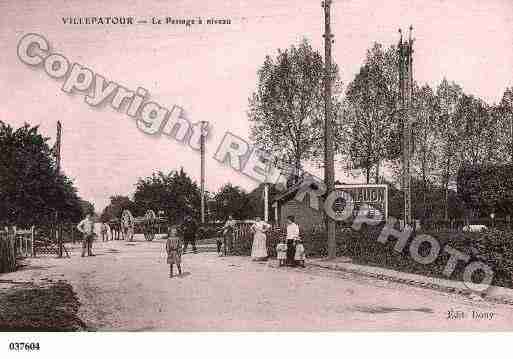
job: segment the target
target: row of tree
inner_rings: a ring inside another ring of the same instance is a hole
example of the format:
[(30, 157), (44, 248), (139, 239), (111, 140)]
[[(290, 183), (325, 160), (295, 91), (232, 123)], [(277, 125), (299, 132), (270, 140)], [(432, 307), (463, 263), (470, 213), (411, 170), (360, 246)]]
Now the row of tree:
[(76, 223), (87, 212), (94, 211), (94, 206), (79, 197), (71, 179), (61, 173), (57, 173), (56, 168), (55, 158), (46, 138), (40, 134), (38, 126), (32, 127), (27, 124), (16, 129), (0, 120), (0, 226), (13, 225), (24, 227), (60, 222), (69, 222)]
[[(436, 88), (414, 82), (411, 116), (414, 121), (412, 154), (414, 177), (414, 193), (416, 212), (424, 219), (436, 217), (447, 219), (458, 214), (450, 212), (450, 198), (454, 196), (451, 184), (456, 178), (457, 170), (464, 165), (489, 165), (513, 160), (513, 88), (506, 89), (499, 104), (489, 104), (474, 95), (464, 92), (461, 86), (444, 78)], [(336, 139), (336, 149), (341, 167), (354, 176), (363, 176), (367, 182), (383, 182), (385, 177), (400, 189), (403, 124), (399, 108), (399, 84), (398, 55), (396, 46), (384, 47), (376, 42), (368, 51), (362, 66), (343, 95), (336, 65), (332, 75), (334, 82), (333, 96)], [(279, 51), (275, 59), (268, 55), (258, 73), (257, 89), (249, 100), (248, 118), (251, 124), (252, 139), (263, 149), (281, 157), (299, 172), (304, 161), (322, 162), (324, 153), (323, 98), (322, 83), (324, 74), (321, 55), (305, 40), (299, 46)], [(430, 203), (430, 194), (434, 191), (443, 191), (441, 212), (433, 213), (434, 203)]]
[[(136, 185), (136, 189), (132, 200), (127, 196), (116, 195), (111, 197), (110, 204), (102, 211), (101, 220), (105, 222), (120, 217), (123, 210), (128, 208), (134, 216), (143, 216), (147, 210), (151, 209), (156, 212), (163, 211), (165, 217), (172, 223), (180, 223), (185, 216), (189, 215), (199, 219), (201, 206), (201, 194), (199, 186), (192, 180), (183, 169), (167, 173), (157, 172), (148, 177), (139, 179)], [(221, 187), (217, 193), (206, 193), (206, 212), (208, 216), (207, 221), (224, 221), (231, 215), (238, 219), (248, 219), (258, 215), (262, 216), (264, 211), (262, 195), (263, 184), (249, 194), (239, 187), (228, 183)], [(276, 192), (271, 192), (271, 196)]]

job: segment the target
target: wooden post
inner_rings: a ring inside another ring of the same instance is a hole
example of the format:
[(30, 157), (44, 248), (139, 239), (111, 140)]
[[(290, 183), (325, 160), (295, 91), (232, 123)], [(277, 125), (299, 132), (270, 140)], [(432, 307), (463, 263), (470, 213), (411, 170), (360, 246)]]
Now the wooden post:
[[(324, 158), (324, 180), (328, 194), (334, 189), (334, 161), (333, 138), (332, 103), (332, 50), (333, 35), (331, 32), (330, 9), (332, 0), (325, 0), (322, 4), (324, 11), (325, 28), (324, 39), (325, 50), (324, 67), (324, 96), (325, 100), (324, 107)], [(329, 259), (334, 259), (336, 255), (335, 222), (330, 216), (325, 215), (327, 229), (328, 255)]]
[(34, 247), (35, 233), (35, 226), (32, 226), (31, 229), (31, 256), (34, 257), (35, 257)]
[(264, 221), (267, 222), (269, 221), (269, 185), (270, 184), (266, 183), (264, 185)]

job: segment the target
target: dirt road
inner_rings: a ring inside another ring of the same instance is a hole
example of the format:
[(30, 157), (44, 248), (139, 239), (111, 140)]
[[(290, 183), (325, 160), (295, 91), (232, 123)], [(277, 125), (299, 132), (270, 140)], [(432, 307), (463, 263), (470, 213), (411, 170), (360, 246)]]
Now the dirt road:
[[(63, 279), (72, 285), (81, 303), (78, 316), (93, 330), (177, 331), (302, 330), (314, 331), (323, 330), (513, 330), (513, 307), (471, 299), (455, 294), (451, 294), (363, 277), (358, 275), (308, 267), (304, 269), (276, 268), (274, 262), (256, 263), (244, 257), (218, 257), (215, 252), (188, 253), (183, 256), (184, 276), (169, 279), (162, 240), (147, 242), (139, 238), (134, 244), (121, 241), (95, 243), (96, 257), (81, 258), (78, 247), (73, 248), (71, 259), (41, 258), (31, 259), (28, 267), (18, 272), (2, 275), (3, 280), (22, 280)], [(453, 319), (448, 318), (452, 309)]]

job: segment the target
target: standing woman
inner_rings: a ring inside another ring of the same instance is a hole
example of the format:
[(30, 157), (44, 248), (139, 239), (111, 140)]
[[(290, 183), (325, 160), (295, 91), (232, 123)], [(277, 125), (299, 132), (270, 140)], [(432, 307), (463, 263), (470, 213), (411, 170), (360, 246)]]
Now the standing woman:
[(265, 221), (262, 221), (260, 217), (256, 217), (256, 221), (251, 228), (254, 235), (251, 254), (252, 260), (257, 261), (266, 260), (268, 256), (267, 251), (266, 237), (265, 232), (268, 230), (269, 226)]

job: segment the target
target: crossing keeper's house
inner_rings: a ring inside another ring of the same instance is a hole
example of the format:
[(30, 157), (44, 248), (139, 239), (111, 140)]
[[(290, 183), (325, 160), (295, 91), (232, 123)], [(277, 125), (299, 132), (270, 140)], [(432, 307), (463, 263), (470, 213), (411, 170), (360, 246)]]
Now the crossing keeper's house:
[[(303, 184), (299, 183), (288, 188), (283, 192), (274, 197), (272, 204), (274, 222), (281, 226), (286, 226), (287, 216), (294, 216), (297, 224), (304, 230), (310, 230), (316, 227), (322, 227), (325, 222), (324, 203), (322, 197), (311, 198), (316, 195), (312, 192), (305, 192), (303, 189), (303, 195), (298, 196), (299, 191), (302, 190)], [(334, 188), (341, 189), (351, 195), (353, 208), (353, 219), (358, 212), (363, 204), (367, 204), (373, 208), (380, 211), (386, 220), (388, 213), (388, 186), (384, 184), (376, 185), (354, 184), (350, 185), (338, 183)], [(347, 204), (342, 198), (335, 200), (334, 207), (335, 212), (342, 211)], [(297, 201), (299, 196), (302, 201)], [(374, 213), (368, 213), (373, 217)], [(348, 223), (352, 220), (348, 218)]]

